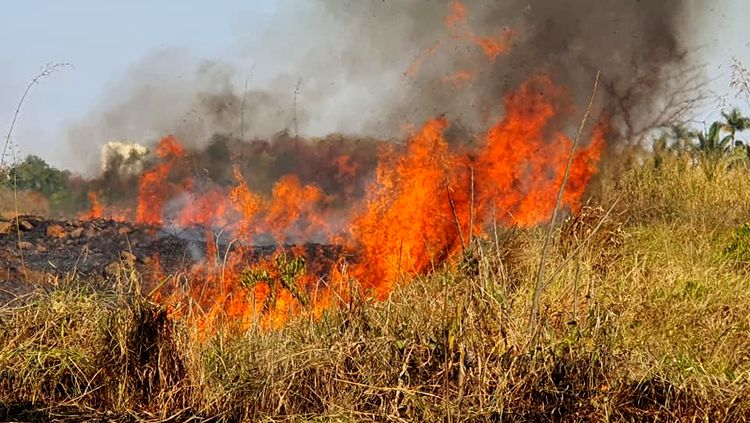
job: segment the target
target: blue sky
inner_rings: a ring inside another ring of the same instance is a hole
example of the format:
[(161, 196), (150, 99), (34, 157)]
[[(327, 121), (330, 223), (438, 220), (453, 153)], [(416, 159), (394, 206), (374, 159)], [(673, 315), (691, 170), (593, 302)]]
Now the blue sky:
[[(194, 0), (168, 1), (139, 0), (123, 2), (92, 0), (27, 0), (4, 3), (4, 21), (0, 28), (0, 114), (0, 129), (5, 133), (12, 117), (16, 103), (29, 79), (48, 62), (68, 62), (72, 65), (35, 87), (24, 106), (14, 137), (22, 154), (36, 153), (55, 165), (63, 165), (59, 151), (71, 148), (64, 139), (67, 125), (89, 114), (134, 64), (162, 50), (179, 49), (191, 57), (227, 61), (247, 70), (257, 63), (259, 53), (282, 58), (284, 52), (264, 52), (260, 36), (270, 30), (282, 33), (276, 28), (279, 0), (230, 1), (210, 2)], [(712, 29), (696, 36), (693, 44), (706, 52), (710, 74), (717, 79), (712, 86), (718, 93), (729, 95), (728, 79), (730, 58), (734, 55), (750, 67), (750, 29), (746, 23), (750, 15), (750, 3), (746, 0), (711, 0), (713, 4), (708, 20)], [(255, 72), (269, 76), (287, 64), (269, 61), (264, 62)]]
[(133, 64), (161, 49), (183, 49), (193, 57), (233, 61), (242, 41), (250, 39), (254, 32), (263, 32), (274, 12), (275, 0), (259, 1), (223, 0), (220, 5), (199, 0), (159, 1), (140, 0), (116, 2), (93, 0), (29, 0), (4, 3), (4, 18), (0, 30), (0, 70), (0, 126), (5, 134), (20, 96), (29, 80), (46, 64), (52, 62), (66, 62), (71, 64), (33, 89), (25, 104), (16, 129), (14, 138), (23, 154), (37, 153), (52, 163), (56, 162), (55, 150), (69, 148), (63, 140), (66, 124), (87, 114), (99, 103), (110, 85), (118, 81)]

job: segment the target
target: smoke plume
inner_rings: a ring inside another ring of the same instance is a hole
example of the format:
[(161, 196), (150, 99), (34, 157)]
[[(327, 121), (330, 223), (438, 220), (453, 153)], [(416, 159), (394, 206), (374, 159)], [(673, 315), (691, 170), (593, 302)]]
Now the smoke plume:
[[(473, 128), (481, 127), (482, 120), (497, 118), (500, 96), (534, 74), (545, 73), (567, 89), (575, 105), (582, 106), (590, 94), (596, 71), (601, 70), (603, 83), (599, 98), (600, 108), (612, 116), (621, 135), (630, 135), (648, 122), (646, 115), (659, 106), (659, 97), (675, 84), (675, 74), (689, 65), (687, 42), (682, 30), (690, 25), (690, 14), (699, 14), (704, 5), (684, 0), (649, 1), (629, 0), (518, 0), (488, 1), (468, 0), (464, 2), (467, 24), (478, 37), (498, 37), (505, 28), (513, 32), (510, 48), (492, 62), (481, 66), (481, 50), (449, 35), (444, 20), (456, 3), (451, 0), (394, 2), (390, 1), (351, 2), (339, 0), (319, 0), (335, 22), (344, 22), (347, 28), (347, 72), (357, 75), (369, 71), (376, 75), (390, 75), (394, 66), (403, 72), (411, 62), (421, 65), (415, 74), (403, 77), (406, 87), (395, 88), (384, 112), (392, 110), (390, 118), (379, 122), (388, 125), (405, 118), (416, 124), (439, 113), (447, 113), (449, 117)], [(458, 90), (454, 85), (445, 83), (454, 73), (469, 72), (471, 79)]]
[[(94, 147), (119, 138), (148, 144), (171, 132), (191, 147), (205, 146), (216, 133), (240, 139), (268, 139), (281, 131), (319, 137), (332, 132), (372, 136), (382, 139), (403, 136), (403, 125), (416, 125), (444, 113), (456, 128), (480, 132), (502, 115), (501, 96), (533, 74), (546, 73), (567, 90), (574, 106), (582, 107), (589, 95), (596, 70), (603, 72), (597, 110), (612, 117), (615, 136), (629, 137), (651, 123), (648, 118), (666, 90), (673, 86), (673, 74), (689, 64), (682, 28), (688, 26), (689, 14), (704, 6), (685, 0), (642, 1), (638, 0), (515, 0), (493, 1), (467, 0), (461, 4), (449, 0), (373, 1), (316, 0), (302, 5), (282, 0), (275, 24), (237, 54), (251, 56), (267, 70), (248, 84), (248, 71), (234, 64), (193, 60), (180, 51), (160, 51), (148, 57), (129, 71), (124, 79), (109, 89), (103, 102), (88, 118), (72, 126), (69, 132), (77, 163), (87, 158), (86, 168), (96, 169), (98, 153)], [(500, 40), (507, 44), (501, 54), (488, 58), (477, 43), (468, 43), (458, 32), (478, 40)], [(445, 17), (453, 14), (456, 21), (451, 28)]]

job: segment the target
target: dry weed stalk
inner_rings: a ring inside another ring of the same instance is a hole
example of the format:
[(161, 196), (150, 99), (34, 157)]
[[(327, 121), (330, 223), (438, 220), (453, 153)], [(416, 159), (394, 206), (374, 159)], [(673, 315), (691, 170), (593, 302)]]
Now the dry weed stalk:
[(560, 187), (558, 192), (553, 210), (544, 241), (536, 282), (529, 321), (529, 327), (531, 331), (537, 332), (537, 328), (540, 300), (545, 287), (544, 278), (544, 274), (550, 243), (555, 226), (558, 212), (560, 207), (572, 164), (575, 156), (575, 152), (592, 109), (597, 92), (601, 75), (600, 71), (597, 71), (593, 87), (592, 94), (573, 143)]

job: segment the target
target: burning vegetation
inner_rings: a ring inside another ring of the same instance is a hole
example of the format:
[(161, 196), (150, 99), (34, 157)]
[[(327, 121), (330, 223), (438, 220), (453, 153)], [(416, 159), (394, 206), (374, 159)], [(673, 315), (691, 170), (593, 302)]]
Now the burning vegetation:
[[(351, 279), (376, 298), (385, 299), (399, 282), (421, 274), (453, 260), (476, 238), (486, 237), (486, 227), (529, 227), (549, 221), (569, 156), (574, 154), (569, 178), (564, 189), (562, 208), (577, 212), (589, 182), (596, 173), (611, 121), (605, 112), (593, 128), (587, 128), (581, 148), (573, 152), (571, 140), (562, 132), (568, 123), (583, 112), (574, 106), (565, 87), (556, 84), (552, 75), (537, 74), (495, 98), (504, 112), (479, 131), (450, 133), (452, 123), (447, 116), (432, 118), (408, 136), (404, 144), (330, 138), (312, 141), (282, 134), (272, 141), (245, 143), (218, 136), (202, 154), (189, 150), (172, 134), (161, 139), (144, 163), (123, 169), (120, 159), (143, 160), (141, 149), (135, 158), (108, 153), (105, 174), (87, 193), (90, 209), (82, 218), (126, 221), (162, 232), (170, 228), (204, 236), (205, 256), (195, 257), (187, 273), (191, 288), (180, 287), (178, 281), (146, 281), (160, 288), (162, 301), (174, 305), (196, 300), (212, 317), (226, 313), (230, 320), (244, 322), (243, 328), (258, 317), (275, 327), (306, 308), (319, 311), (347, 300)], [(509, 52), (514, 32), (506, 27), (499, 36), (479, 35), (469, 24), (467, 6), (455, 1), (443, 22), (450, 41), (477, 49), (476, 69), (494, 65), (500, 55)], [(314, 243), (332, 246), (348, 253), (323, 267), (316, 256), (300, 255), (303, 271), (290, 278), (279, 267), (290, 246)], [(247, 251), (269, 244), (279, 249), (266, 264), (243, 261)], [(419, 77), (420, 68), (413, 63), (406, 72), (411, 77)], [(263, 274), (249, 287), (247, 274)], [(455, 86), (454, 81), (471, 79), (454, 75), (447, 83)], [(429, 54), (420, 56), (419, 61), (429, 61)], [(153, 263), (160, 264), (166, 260), (157, 256)], [(132, 170), (142, 166), (144, 170), (136, 175)], [(121, 144), (109, 143), (111, 147), (123, 148)]]
[[(337, 0), (315, 2), (350, 27), (353, 64), (362, 53), (360, 41), (380, 42), (360, 19), (408, 17), (409, 60), (393, 51), (405, 89), (383, 98), (382, 122), (402, 130), (397, 135), (300, 137), (296, 125), (306, 123), (310, 105), (297, 104), (301, 79), (294, 90), (293, 130), (246, 138), (245, 128), (274, 123), (276, 99), (271, 92), (236, 93), (226, 87), (196, 92), (194, 108), (203, 120), (200, 130), (165, 119), (151, 129), (169, 127), (151, 147), (112, 141), (102, 148), (103, 172), (92, 180), (57, 171), (33, 156), (4, 173), (16, 188), (45, 196), (40, 208), (0, 215), (1, 302), (0, 361), (0, 415), (18, 416), (47, 405), (75, 418), (126, 416), (162, 421), (200, 417), (230, 421), (326, 416), (389, 421), (499, 421), (682, 418), (690, 416), (736, 420), (750, 415), (747, 356), (737, 357), (733, 349), (750, 347), (748, 321), (741, 312), (750, 302), (747, 273), (750, 150), (736, 137), (750, 122), (736, 111), (701, 134), (676, 126), (649, 149), (624, 148), (681, 117), (683, 104), (657, 99), (672, 86), (666, 75), (686, 62), (675, 28), (685, 3), (673, 0), (645, 5), (617, 0), (583, 0), (570, 5), (548, 0), (511, 0), (501, 5), (441, 0), (428, 8), (417, 2), (387, 9), (378, 2), (341, 5)], [(107, 110), (102, 121), (120, 122), (143, 100), (136, 95), (122, 104), (132, 110)], [(514, 8), (524, 11), (512, 19), (498, 19)], [(552, 220), (559, 211), (568, 218), (558, 228)], [(51, 322), (37, 331), (39, 317)], [(595, 77), (594, 98), (586, 103)], [(240, 133), (226, 128), (240, 122)]]
[[(232, 168), (232, 182), (225, 186), (190, 170), (193, 158), (174, 136), (164, 137), (157, 145), (153, 162), (138, 178), (136, 204), (131, 208), (103, 205), (96, 190), (88, 193), (91, 210), (81, 215), (85, 219), (107, 219), (130, 222), (161, 233), (160, 240), (172, 230), (172, 237), (203, 238), (204, 252), (194, 255), (188, 278), (195, 287), (184, 291), (173, 282), (147, 281), (154, 286), (162, 282), (165, 302), (184, 303), (186, 297), (199, 302), (205, 309), (229, 312), (229, 318), (251, 323), (260, 314), (264, 320), (278, 324), (307, 306), (319, 311), (341, 300), (346, 301), (349, 279), (353, 279), (377, 298), (386, 298), (400, 280), (419, 275), (443, 263), (452, 261), (474, 238), (486, 236), (485, 229), (493, 225), (529, 227), (548, 221), (573, 143), (550, 123), (564, 113), (565, 92), (547, 77), (537, 75), (503, 98), (506, 116), (498, 120), (474, 147), (451, 147), (445, 133), (451, 123), (444, 117), (429, 121), (402, 146), (381, 143), (379, 159), (372, 178), (358, 174), (367, 171), (368, 162), (348, 155), (329, 155), (323, 159), (333, 180), (328, 184), (336, 189), (330, 193), (313, 181), (300, 180), (315, 175), (293, 174), (280, 175), (267, 192), (252, 189), (239, 164)], [(605, 141), (606, 124), (604, 120), (591, 133), (587, 144), (576, 152), (563, 198), (565, 207), (574, 212), (578, 210), (589, 180), (594, 176)], [(278, 267), (290, 245), (327, 244), (349, 252), (323, 267), (318, 257), (304, 253), (298, 257), (305, 271), (292, 278), (281, 278)], [(267, 265), (242, 260), (246, 253), (264, 245), (279, 248)], [(312, 148), (308, 141), (294, 139), (293, 143), (303, 149), (325, 149), (324, 143)], [(246, 275), (265, 271), (249, 290)], [(154, 263), (165, 262), (156, 255)], [(157, 252), (144, 252), (153, 257)]]

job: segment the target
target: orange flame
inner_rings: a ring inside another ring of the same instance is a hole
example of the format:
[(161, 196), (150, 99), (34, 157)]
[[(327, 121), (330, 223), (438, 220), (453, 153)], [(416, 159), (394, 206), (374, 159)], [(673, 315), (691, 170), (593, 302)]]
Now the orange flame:
[[(350, 274), (381, 298), (387, 295), (401, 276), (425, 272), (436, 263), (442, 263), (468, 243), (472, 217), (476, 223), (473, 227), (474, 235), (481, 235), (484, 224), (494, 219), (510, 224), (529, 226), (541, 223), (550, 218), (572, 146), (572, 140), (549, 129), (551, 119), (558, 114), (554, 103), (563, 101), (563, 90), (553, 84), (547, 76), (530, 78), (518, 91), (505, 96), (506, 117), (489, 130), (482, 149), (475, 159), (451, 153), (442, 134), (448, 125), (444, 117), (430, 121), (410, 140), (407, 152), (393, 164), (386, 160), (382, 162), (366, 210), (353, 222), (352, 233), (361, 252), (361, 261), (351, 267)], [(604, 142), (606, 126), (601, 125), (594, 130), (591, 142), (575, 154), (563, 199), (566, 205), (576, 209), (590, 179), (594, 175)], [(471, 193), (476, 190), (476, 204), (471, 204)], [(547, 94), (539, 95), (541, 89)], [(475, 216), (469, 214), (474, 208)]]
[(460, 178), (456, 173), (462, 160), (449, 152), (447, 144), (442, 134), (448, 123), (445, 118), (429, 121), (417, 135), (410, 140), (407, 152), (392, 168), (389, 163), (382, 163), (378, 170), (377, 180), (365, 212), (355, 220), (352, 229), (353, 235), (362, 249), (362, 261), (353, 268), (353, 275), (369, 288), (374, 288), (377, 295), (382, 298), (389, 292), (400, 274), (413, 274), (425, 271), (432, 263), (442, 261), (458, 243), (454, 220), (449, 199), (452, 191), (457, 191), (456, 181)]
[(515, 32), (509, 29), (505, 29), (502, 34), (496, 37), (482, 37), (471, 34), (470, 38), (477, 46), (481, 48), (485, 55), (490, 61), (494, 62), (498, 56), (506, 52), (509, 48), (510, 43), (515, 36)]
[[(560, 133), (545, 133), (551, 120), (557, 113), (553, 102), (563, 101), (564, 91), (553, 84), (548, 76), (536, 76), (524, 83), (519, 90), (505, 96), (504, 103), (506, 114), (504, 119), (492, 127), (487, 135), (485, 146), (477, 162), (477, 180), (493, 181), (477, 187), (479, 210), (485, 210), (489, 207), (493, 207), (499, 221), (526, 226), (541, 223), (550, 217), (556, 194), (561, 182), (572, 144), (571, 140)], [(604, 130), (597, 130), (589, 146), (580, 150), (575, 156), (564, 198), (566, 204), (576, 207), (588, 182), (595, 172), (595, 164), (603, 147)]]
[(143, 174), (139, 183), (139, 202), (136, 211), (136, 222), (151, 225), (158, 225), (162, 223), (162, 209), (165, 204), (166, 198), (166, 192), (169, 188), (169, 184), (166, 180), (172, 168), (174, 160), (185, 155), (185, 150), (180, 144), (174, 136), (170, 135), (163, 138), (158, 145), (156, 151), (156, 156), (163, 159), (172, 157), (172, 159), (164, 163), (159, 164), (153, 169)]
[(274, 185), (271, 200), (267, 206), (267, 214), (265, 220), (266, 227), (270, 229), (278, 243), (286, 242), (289, 230), (296, 230), (302, 238), (306, 238), (313, 233), (325, 229), (325, 220), (321, 214), (326, 197), (318, 187), (311, 185), (301, 186), (299, 180), (293, 176), (284, 176)]
[(231, 201), (235, 209), (241, 214), (241, 218), (235, 228), (238, 235), (246, 239), (250, 239), (257, 232), (257, 228), (253, 224), (253, 220), (261, 208), (261, 199), (250, 190), (246, 182), (238, 169), (235, 165), (234, 170), (234, 177), (237, 182), (237, 186), (232, 189), (229, 195)]
[(403, 74), (410, 77), (414, 76), (418, 73), (420, 69), (430, 56), (434, 55), (438, 51), (442, 44), (442, 41), (436, 41), (433, 45), (421, 52)]
[(230, 205), (225, 193), (219, 190), (214, 190), (198, 194), (191, 194), (189, 200), (185, 205), (176, 222), (181, 226), (190, 226), (194, 225), (207, 226), (215, 225), (224, 226), (228, 225), (227, 216)]
[(90, 191), (87, 195), (89, 200), (90, 206), (90, 211), (83, 218), (90, 219), (97, 219), (102, 218), (103, 214), (103, 209), (99, 201), (98, 196), (96, 192)]

